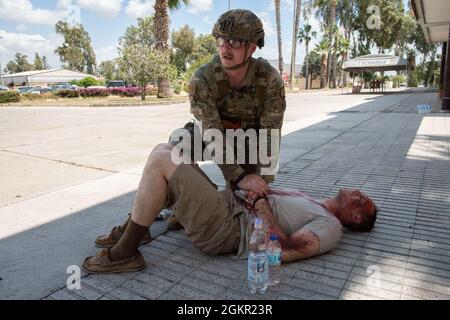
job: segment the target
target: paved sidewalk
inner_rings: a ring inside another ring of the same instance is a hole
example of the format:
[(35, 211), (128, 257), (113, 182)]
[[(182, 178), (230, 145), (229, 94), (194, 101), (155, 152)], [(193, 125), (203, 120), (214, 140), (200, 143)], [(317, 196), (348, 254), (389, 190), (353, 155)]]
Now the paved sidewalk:
[[(356, 105), (357, 96), (348, 96), (348, 105), (337, 109), (333, 112), (313, 113), (305, 119), (286, 121), (282, 146), (281, 168), (273, 187), (297, 188), (317, 197), (331, 196), (341, 187), (361, 188), (375, 200), (380, 209), (379, 216), (375, 229), (369, 233), (346, 232), (339, 246), (332, 252), (316, 258), (283, 265), (283, 284), (261, 297), (251, 295), (246, 287), (246, 261), (237, 261), (230, 256), (207, 256), (195, 249), (182, 232), (164, 232), (164, 223), (156, 225), (155, 239), (149, 244), (141, 247), (149, 266), (141, 273), (97, 276), (83, 274), (81, 290), (68, 290), (63, 280), (43, 299), (335, 299), (450, 299), (450, 159), (449, 142), (450, 124), (448, 114), (438, 113), (422, 115), (417, 113), (416, 104), (434, 102), (435, 93), (411, 93), (413, 94), (368, 95), (365, 103)], [(91, 235), (109, 231), (113, 225), (122, 221), (124, 216), (110, 212), (126, 212), (143, 168), (123, 170), (116, 158), (109, 167), (108, 175), (96, 173), (96, 179), (88, 183), (75, 185), (2, 208), (11, 224), (0, 226), (5, 252), (7, 261), (2, 262), (2, 268), (8, 270), (16, 269), (18, 274), (29, 273), (29, 284), (33, 283), (39, 268), (51, 269), (56, 265), (80, 264), (80, 258), (95, 253), (98, 249), (92, 245)], [(31, 261), (41, 261), (43, 253), (50, 258), (47, 266), (20, 265), (20, 252), (30, 252), (36, 242), (50, 249), (52, 253), (39, 250), (27, 259)], [(0, 295), (4, 298), (16, 296), (32, 297), (19, 286), (15, 287), (16, 292), (2, 292), (2, 287), (16, 275), (11, 274), (8, 279), (0, 280)], [(321, 99), (320, 93), (296, 98), (310, 104), (316, 99), (334, 104), (329, 93)], [(39, 212), (46, 215), (39, 218), (41, 226), (35, 230), (29, 221)], [(205, 170), (220, 184), (221, 180), (214, 167), (205, 166)], [(72, 247), (72, 256), (68, 261), (63, 252)], [(93, 158), (91, 166), (97, 167), (102, 159)], [(58, 230), (64, 230), (65, 238), (56, 237)], [(109, 220), (104, 230), (98, 230), (98, 226)], [(17, 246), (22, 248), (16, 253), (8, 250)], [(52, 272), (60, 278), (61, 269)], [(53, 243), (51, 239), (60, 239), (59, 243)], [(142, 162), (141, 154), (135, 161)], [(73, 214), (67, 216), (68, 207)], [(124, 124), (120, 129), (127, 130)], [(336, 95), (336, 101), (342, 98)]]
[(369, 233), (357, 233), (346, 231), (340, 245), (330, 253), (308, 260), (284, 265), (282, 285), (261, 297), (251, 295), (246, 287), (246, 261), (237, 261), (230, 256), (215, 257), (203, 254), (193, 247), (182, 231), (164, 233), (142, 248), (148, 265), (144, 272), (127, 274), (94, 276), (86, 274), (82, 279), (82, 289), (70, 291), (63, 287), (44, 299), (450, 299), (450, 151), (449, 147), (450, 117), (445, 113), (418, 114), (416, 108), (418, 103), (433, 103), (435, 93), (386, 95), (334, 114), (324, 115), (325, 120), (286, 135), (283, 140), (283, 165), (273, 186), (300, 189), (316, 197), (332, 196), (341, 187), (360, 188), (375, 200), (380, 210), (375, 229)]

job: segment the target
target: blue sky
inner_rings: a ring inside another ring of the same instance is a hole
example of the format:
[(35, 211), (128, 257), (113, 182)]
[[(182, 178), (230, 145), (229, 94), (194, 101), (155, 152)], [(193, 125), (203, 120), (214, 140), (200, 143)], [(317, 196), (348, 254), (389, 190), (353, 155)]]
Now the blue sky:
[[(79, 20), (90, 34), (98, 63), (104, 60), (115, 58), (117, 54), (116, 43), (128, 26), (135, 24), (138, 17), (153, 14), (153, 0), (0, 0), (0, 56), (0, 60), (3, 64), (12, 59), (16, 52), (27, 54), (31, 61), (35, 51), (48, 57), (51, 67), (55, 68), (60, 67), (60, 60), (52, 51), (62, 43), (62, 38), (54, 33), (54, 24), (59, 20), (72, 21)], [(175, 31), (187, 23), (198, 34), (211, 32), (213, 24), (219, 15), (228, 9), (228, 0), (191, 0), (188, 6), (183, 5), (177, 10), (170, 13), (171, 21), (170, 29)], [(253, 10), (263, 21), (266, 32), (266, 46), (261, 50), (257, 51), (256, 56), (262, 56), (268, 59), (276, 59), (278, 55), (277, 49), (275, 15), (273, 0), (230, 0), (231, 8), (243, 8)], [(281, 0), (282, 5), (281, 10), (283, 49), (284, 60), (289, 63), (292, 39), (293, 0)], [(304, 45), (300, 45), (297, 50), (297, 63), (302, 63), (305, 55)], [(318, 22), (312, 17), (309, 22), (315, 30), (319, 32)], [(314, 47), (314, 40), (310, 47)]]

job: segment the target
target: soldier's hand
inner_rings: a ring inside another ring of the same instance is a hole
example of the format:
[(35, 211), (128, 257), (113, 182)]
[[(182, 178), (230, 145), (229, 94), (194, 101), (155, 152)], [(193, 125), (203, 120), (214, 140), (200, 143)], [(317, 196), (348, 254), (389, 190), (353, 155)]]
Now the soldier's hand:
[(269, 189), (268, 185), (264, 179), (258, 175), (254, 174), (252, 174), (244, 177), (237, 185), (238, 188), (244, 190), (252, 192), (258, 196), (266, 196), (268, 193)]

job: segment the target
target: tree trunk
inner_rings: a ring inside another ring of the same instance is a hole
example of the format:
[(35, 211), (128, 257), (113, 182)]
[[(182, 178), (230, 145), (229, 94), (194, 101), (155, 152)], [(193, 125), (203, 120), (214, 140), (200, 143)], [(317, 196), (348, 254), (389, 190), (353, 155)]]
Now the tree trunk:
[[(334, 42), (334, 47), (332, 59), (331, 58), (332, 63), (330, 73), (330, 87), (332, 88), (336, 88), (336, 81), (337, 49), (337, 35), (336, 33), (336, 38)], [(331, 52), (331, 47), (333, 35), (335, 30), (334, 31), (336, 20), (336, 12), (337, 0), (331, 0), (330, 27), (330, 50)]]
[(331, 88), (336, 88), (337, 86), (336, 82), (337, 76), (337, 59), (338, 41), (338, 35), (336, 34), (333, 51), (332, 63), (331, 70), (331, 78), (330, 80), (331, 84)]
[[(350, 5), (351, 18), (346, 30), (345, 31), (345, 39), (347, 40), (348, 44), (348, 50), (350, 50), (351, 45), (350, 40), (351, 34), (353, 37), (353, 42), (354, 40), (355, 41), (354, 36), (354, 34), (352, 29), (352, 25), (354, 17), (353, 12), (354, 2), (355, 1), (351, 0)], [(342, 65), (343, 80), (343, 84), (346, 88), (347, 86), (347, 72), (344, 72), (343, 68), (344, 66)], [(343, 58), (343, 64), (348, 58), (348, 51), (344, 53)], [(355, 42), (354, 43), (356, 46)]]
[[(169, 52), (169, 46), (168, 42), (169, 36), (169, 27), (168, 4), (168, 0), (156, 0), (154, 5), (155, 15), (154, 13), (155, 36), (156, 43), (155, 48), (163, 53), (168, 56)], [(170, 87), (170, 81), (166, 79), (161, 79), (158, 84), (158, 98), (165, 98), (171, 96)], [(169, 63), (168, 59), (162, 63)], [(169, 83), (169, 85), (166, 84)]]
[(305, 81), (305, 89), (307, 90), (309, 89), (308, 80), (309, 71), (309, 67), (308, 50), (309, 52), (308, 47), (308, 43), (306, 43), (306, 58), (305, 56), (306, 63), (305, 78), (306, 76)]
[(145, 101), (146, 97), (146, 85), (145, 85), (141, 87), (141, 101)]
[[(427, 72), (427, 88), (430, 84), (433, 85), (434, 81), (434, 76), (435, 62), (436, 54), (437, 50), (436, 50), (435, 50), (431, 52), (431, 58), (430, 69), (432, 69)], [(435, 48), (437, 49), (437, 47)]]
[(320, 79), (320, 89), (321, 89), (325, 88), (326, 84), (326, 74), (327, 66), (326, 61), (327, 63), (327, 57), (324, 53), (321, 58), (321, 62)]
[(282, 53), (282, 47), (281, 28), (280, 5), (280, 0), (275, 0), (276, 22), (277, 32), (278, 50), (278, 54), (279, 60), (278, 58), (279, 67), (279, 71), (282, 76), (283, 76), (283, 67), (284, 65)]
[(294, 14), (293, 32), (292, 45), (291, 64), (289, 85), (291, 90), (293, 90), (293, 80), (295, 76), (295, 65), (296, 57), (297, 37), (300, 19), (301, 7), (301, 0), (294, 0), (294, 9), (295, 7)]
[(344, 63), (347, 59), (348, 52), (344, 52), (342, 56), (342, 64), (341, 73), (341, 77), (340, 84), (341, 82), (341, 87), (346, 87), (347, 85), (347, 74), (344, 70)]

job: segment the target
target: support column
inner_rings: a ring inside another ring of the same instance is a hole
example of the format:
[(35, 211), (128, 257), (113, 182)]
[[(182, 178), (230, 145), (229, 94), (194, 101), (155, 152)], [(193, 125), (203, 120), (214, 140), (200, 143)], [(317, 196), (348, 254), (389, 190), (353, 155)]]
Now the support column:
[(444, 71), (444, 86), (442, 106), (442, 110), (450, 110), (450, 25), (449, 27), (449, 37), (447, 42), (447, 46)]

